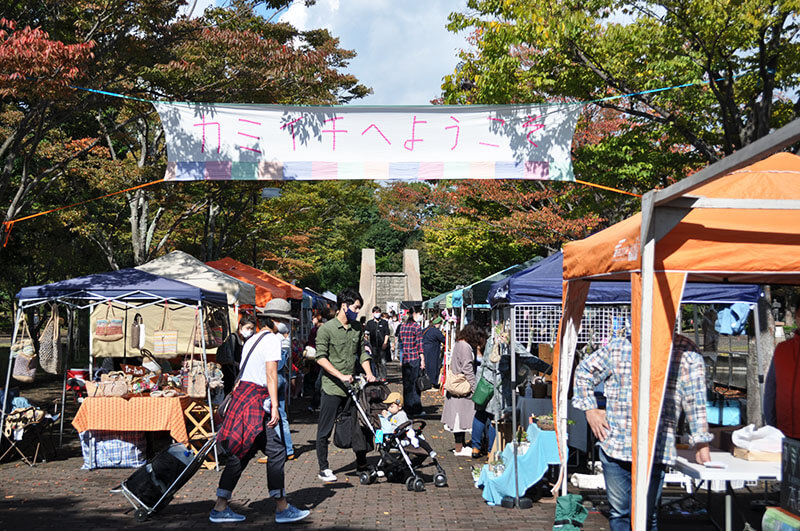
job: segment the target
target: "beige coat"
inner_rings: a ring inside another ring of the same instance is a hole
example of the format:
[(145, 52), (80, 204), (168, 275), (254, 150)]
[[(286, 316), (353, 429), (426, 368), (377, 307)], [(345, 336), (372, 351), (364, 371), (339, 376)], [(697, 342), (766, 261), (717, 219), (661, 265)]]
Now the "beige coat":
[[(442, 422), (448, 431), (457, 432), (471, 431), (475, 411), (474, 403), (471, 399), (471, 394), (466, 397), (454, 397), (446, 392), (442, 418)], [(455, 375), (463, 374), (469, 383), (471, 392), (474, 392), (476, 386), (475, 367), (475, 358), (472, 347), (466, 342), (462, 340), (457, 342), (454, 346), (450, 362), (450, 369)]]

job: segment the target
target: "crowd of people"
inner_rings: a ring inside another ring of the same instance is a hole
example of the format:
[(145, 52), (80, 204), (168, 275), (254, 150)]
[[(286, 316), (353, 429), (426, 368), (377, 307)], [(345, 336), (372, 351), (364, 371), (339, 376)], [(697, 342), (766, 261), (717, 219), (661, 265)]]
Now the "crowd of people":
[[(426, 377), (434, 386), (445, 385), (441, 421), (445, 429), (453, 434), (454, 455), (478, 458), (490, 451), (496, 435), (491, 421), (501, 415), (504, 392), (497, 392), (480, 407), (471, 398), (479, 379), (478, 372), (498, 391), (502, 380), (498, 348), (489, 344), (487, 331), (474, 321), (463, 326), (456, 335), (445, 372), (443, 368), (445, 340), (440, 317), (435, 318), (424, 328), (421, 308), (412, 308), (403, 322), (395, 312), (385, 313), (378, 307), (372, 308), (370, 320), (359, 316), (364, 300), (355, 289), (345, 289), (338, 295), (335, 312), (330, 318), (315, 310), (305, 347), (292, 349), (290, 303), (274, 298), (264, 310), (258, 333), (254, 319), (245, 316), (220, 350), (226, 392), (232, 393), (231, 405), (217, 436), (227, 460), (210, 517), (211, 522), (237, 522), (245, 519), (227, 505), (244, 468), (259, 448), (266, 454), (268, 494), (276, 500), (276, 523), (296, 522), (308, 517), (308, 511), (297, 509), (286, 501), (284, 465), (294, 455), (284, 400), (291, 385), (288, 375), (305, 373), (305, 383), (295, 387), (311, 394), (311, 411), (318, 411), (316, 439), (318, 478), (323, 484), (338, 481), (328, 462), (328, 447), (337, 418), (349, 404), (347, 387), (359, 373), (368, 383), (387, 377), (386, 364), (392, 360), (401, 362), (403, 394), (392, 392), (381, 421), (387, 431), (406, 420), (426, 413), (421, 401), (419, 380)], [(585, 411), (587, 423), (600, 444), (600, 454), (611, 510), (610, 525), (613, 530), (630, 528), (632, 439), (631, 394), (631, 340), (622, 334), (584, 358), (576, 369), (572, 406)], [(648, 499), (651, 529), (657, 528), (656, 510), (666, 467), (675, 461), (675, 431), (681, 413), (685, 416), (698, 463), (708, 462), (710, 436), (706, 419), (704, 363), (698, 349), (687, 337), (677, 335), (674, 341)], [(352, 445), (357, 472), (367, 471), (367, 444), (354, 441)], [(594, 391), (601, 382), (605, 386), (606, 409), (599, 409)], [(768, 405), (785, 402), (783, 392)]]
[[(310, 514), (287, 503), (284, 485), (285, 464), (294, 454), (285, 400), (289, 392), (311, 396), (309, 411), (317, 413), (316, 453), (319, 471), (318, 478), (323, 484), (338, 481), (328, 462), (328, 448), (337, 418), (348, 405), (347, 387), (359, 373), (368, 382), (387, 379), (387, 362), (400, 361), (403, 393), (392, 392), (382, 421), (388, 429), (400, 419), (424, 415), (418, 380), (423, 377), (437, 387), (441, 384), (445, 337), (442, 331), (443, 319), (436, 316), (424, 329), (422, 308), (412, 308), (403, 319), (395, 311), (385, 312), (374, 306), (369, 319), (358, 317), (364, 301), (355, 289), (344, 289), (337, 297), (335, 312), (328, 319), (322, 310), (313, 310), (311, 327), (302, 350), (292, 343), (290, 304), (282, 299), (272, 299), (256, 319), (250, 316), (241, 317), (236, 329), (219, 349), (217, 358), (222, 367), (226, 395), (232, 393), (228, 411), (218, 433), (218, 443), (223, 452), (225, 467), (219, 481), (215, 505), (208, 519), (216, 523), (244, 521), (245, 517), (231, 510), (229, 502), (243, 470), (259, 449), (266, 455), (258, 461), (265, 463), (269, 495), (276, 499), (276, 523), (289, 523), (304, 519)], [(486, 343), (487, 333), (472, 322), (460, 332), (456, 340), (451, 370), (464, 375), (474, 389), (476, 361)], [(455, 434), (456, 455), (464, 455), (464, 435), (477, 422), (472, 401), (446, 393), (442, 421), (447, 429)], [(367, 471), (367, 446), (352, 443), (357, 472)], [(435, 455), (425, 441), (424, 447)]]

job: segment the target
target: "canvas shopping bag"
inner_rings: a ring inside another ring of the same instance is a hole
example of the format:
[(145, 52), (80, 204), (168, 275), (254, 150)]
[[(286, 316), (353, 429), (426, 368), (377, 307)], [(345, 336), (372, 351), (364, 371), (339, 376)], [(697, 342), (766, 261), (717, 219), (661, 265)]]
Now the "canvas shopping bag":
[(63, 351), (61, 343), (59, 313), (57, 304), (53, 303), (51, 306), (51, 313), (50, 317), (39, 336), (39, 362), (42, 369), (49, 374), (58, 374), (62, 366)]
[(153, 331), (153, 337), (154, 349), (153, 354), (156, 356), (167, 356), (177, 354), (178, 340), (178, 331), (172, 328), (172, 323), (168, 311), (168, 304), (165, 300), (161, 326), (159, 329)]
[[(120, 340), (123, 338), (123, 319), (115, 316), (112, 304), (109, 302), (107, 305), (107, 310), (104, 318), (97, 320), (94, 336), (97, 340), (108, 342), (112, 342)], [(109, 317), (109, 313), (112, 315)]]
[(203, 347), (203, 335), (205, 339), (205, 347), (208, 349), (217, 348), (223, 344), (225, 339), (224, 334), (225, 330), (224, 321), (218, 314), (218, 311), (209, 311), (201, 328), (203, 333), (202, 337), (199, 332), (195, 335), (194, 346), (199, 347)]
[(14, 360), (13, 371), (12, 375), (15, 380), (25, 383), (29, 383), (34, 381), (38, 363), (37, 357), (33, 342), (30, 336), (26, 319), (23, 317), (19, 325), (19, 333), (17, 339), (11, 347), (11, 356)]
[(130, 346), (132, 349), (139, 350), (143, 349), (145, 345), (145, 328), (142, 315), (138, 312), (134, 318), (130, 328)]
[(196, 311), (195, 320), (188, 349), (190, 349), (191, 354), (184, 358), (183, 369), (186, 376), (185, 392), (189, 397), (198, 398), (206, 397), (207, 384), (206, 369), (201, 359), (195, 359), (195, 346), (197, 342), (197, 338), (202, 332), (202, 325), (199, 321), (199, 311)]

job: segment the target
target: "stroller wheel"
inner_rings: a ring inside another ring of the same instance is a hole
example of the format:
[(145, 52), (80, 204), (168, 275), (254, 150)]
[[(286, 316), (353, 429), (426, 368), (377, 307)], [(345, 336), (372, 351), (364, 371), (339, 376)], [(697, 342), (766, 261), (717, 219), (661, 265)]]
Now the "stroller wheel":
[(370, 473), (366, 472), (362, 472), (359, 477), (360, 483), (363, 485), (367, 485), (371, 483)]
[(415, 481), (415, 476), (411, 476), (407, 478), (406, 482), (406, 486), (408, 491), (414, 491), (415, 489), (415, 485), (414, 487)]
[(144, 509), (139, 509), (134, 512), (134, 517), (137, 522), (144, 522), (148, 520), (148, 514), (146, 510)]
[(436, 487), (443, 487), (447, 486), (447, 479), (446, 475), (441, 473), (437, 473), (434, 477), (434, 483)]
[(414, 491), (417, 492), (421, 492), (425, 491), (425, 484), (423, 479), (421, 478), (416, 478), (413, 485), (414, 487)]

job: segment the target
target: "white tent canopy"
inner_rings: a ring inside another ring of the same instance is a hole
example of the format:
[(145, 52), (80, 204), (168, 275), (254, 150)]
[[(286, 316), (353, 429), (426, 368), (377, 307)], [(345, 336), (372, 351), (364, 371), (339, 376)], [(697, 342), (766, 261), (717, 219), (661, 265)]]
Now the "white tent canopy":
[(139, 269), (163, 277), (183, 282), (206, 290), (221, 292), (226, 294), (228, 304), (232, 306), (239, 305), (250, 305), (255, 306), (256, 296), (255, 286), (237, 279), (205, 264), (201, 261), (182, 251), (174, 251), (168, 254), (137, 267)]

